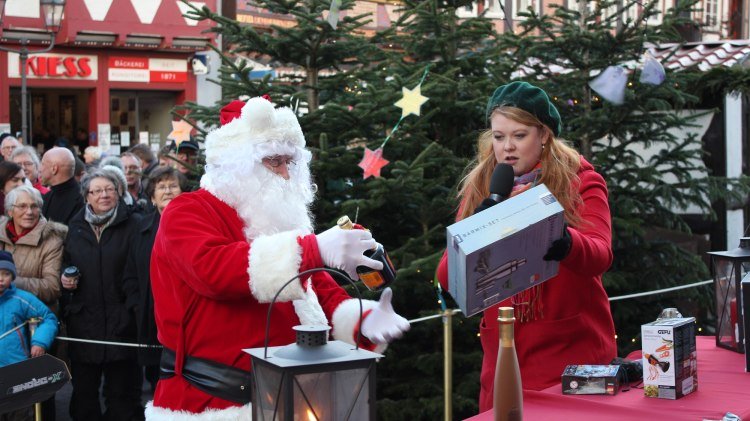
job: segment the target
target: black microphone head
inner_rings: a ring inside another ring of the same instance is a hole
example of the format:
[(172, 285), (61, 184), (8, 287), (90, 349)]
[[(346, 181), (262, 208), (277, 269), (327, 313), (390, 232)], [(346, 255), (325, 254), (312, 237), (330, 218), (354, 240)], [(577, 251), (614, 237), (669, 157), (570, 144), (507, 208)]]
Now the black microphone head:
[(490, 194), (495, 194), (506, 198), (510, 195), (514, 182), (514, 171), (512, 165), (501, 163), (496, 165), (491, 178), (489, 189)]

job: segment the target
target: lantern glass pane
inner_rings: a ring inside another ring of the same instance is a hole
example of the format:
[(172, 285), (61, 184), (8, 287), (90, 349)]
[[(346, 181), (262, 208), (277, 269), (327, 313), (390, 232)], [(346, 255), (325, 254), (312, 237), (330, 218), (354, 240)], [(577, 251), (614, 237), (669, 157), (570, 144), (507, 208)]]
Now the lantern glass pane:
[(255, 387), (253, 401), (254, 420), (258, 420), (262, 421), (267, 420), (282, 419), (285, 406), (282, 384), (284, 378), (282, 372), (271, 366), (259, 364), (255, 364), (253, 368), (255, 381)]
[(733, 348), (737, 347), (737, 332), (735, 332), (737, 323), (737, 307), (736, 302), (737, 294), (736, 285), (738, 281), (737, 277), (744, 268), (745, 265), (731, 259), (721, 258), (716, 258), (714, 262), (715, 268), (715, 277), (714, 281), (716, 298), (717, 339), (719, 343)]
[(64, 4), (53, 4), (49, 5), (44, 5), (42, 10), (44, 18), (45, 26), (48, 30), (54, 32), (58, 32), (60, 28), (63, 13), (64, 9)]
[(339, 419), (362, 420), (369, 418), (369, 368), (354, 369), (321, 373), (301, 374), (295, 376), (294, 395), (295, 420), (310, 421)]

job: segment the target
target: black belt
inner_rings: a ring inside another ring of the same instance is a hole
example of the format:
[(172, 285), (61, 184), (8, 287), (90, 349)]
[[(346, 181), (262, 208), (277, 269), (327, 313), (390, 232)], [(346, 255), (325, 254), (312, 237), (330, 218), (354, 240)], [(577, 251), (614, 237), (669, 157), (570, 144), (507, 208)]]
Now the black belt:
[[(182, 372), (182, 376), (188, 383), (207, 394), (243, 405), (251, 402), (251, 373), (237, 368), (206, 359), (189, 356), (185, 355)], [(160, 364), (160, 379), (167, 379), (175, 376), (175, 352), (165, 347), (162, 352)]]

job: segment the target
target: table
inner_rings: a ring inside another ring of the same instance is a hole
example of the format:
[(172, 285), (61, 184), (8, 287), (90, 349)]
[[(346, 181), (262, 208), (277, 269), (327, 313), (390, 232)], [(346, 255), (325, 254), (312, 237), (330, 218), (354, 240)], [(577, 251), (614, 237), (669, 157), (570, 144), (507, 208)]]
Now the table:
[[(677, 400), (646, 398), (642, 388), (633, 388), (626, 392), (621, 392), (614, 396), (590, 395), (563, 395), (560, 384), (541, 391), (524, 390), (524, 401), (523, 414), (525, 420), (631, 420), (643, 421), (652, 420), (662, 421), (677, 420), (720, 420), (727, 411), (739, 416), (744, 420), (750, 420), (750, 373), (745, 372), (745, 364), (744, 355), (715, 346), (715, 337), (702, 336), (697, 338), (698, 376), (698, 391)], [(491, 410), (468, 419), (467, 421), (493, 421), (493, 414)], [(634, 358), (640, 357), (639, 351)]]

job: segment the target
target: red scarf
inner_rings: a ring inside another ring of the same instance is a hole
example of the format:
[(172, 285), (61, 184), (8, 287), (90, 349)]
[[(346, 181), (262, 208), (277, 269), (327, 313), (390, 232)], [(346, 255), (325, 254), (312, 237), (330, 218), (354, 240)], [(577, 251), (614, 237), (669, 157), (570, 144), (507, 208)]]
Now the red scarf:
[(30, 229), (21, 232), (20, 234), (16, 232), (15, 225), (12, 221), (8, 221), (6, 225), (6, 231), (9, 237), (10, 241), (14, 244), (21, 238), (33, 230), (36, 225)]
[[(521, 323), (533, 320), (543, 319), (543, 304), (541, 300), (542, 290), (543, 284), (540, 284), (514, 295), (510, 300), (515, 310), (515, 317)], [(541, 177), (542, 166), (540, 161), (532, 170), (527, 173), (515, 178), (514, 185), (510, 196), (512, 197), (530, 189), (538, 184)]]

